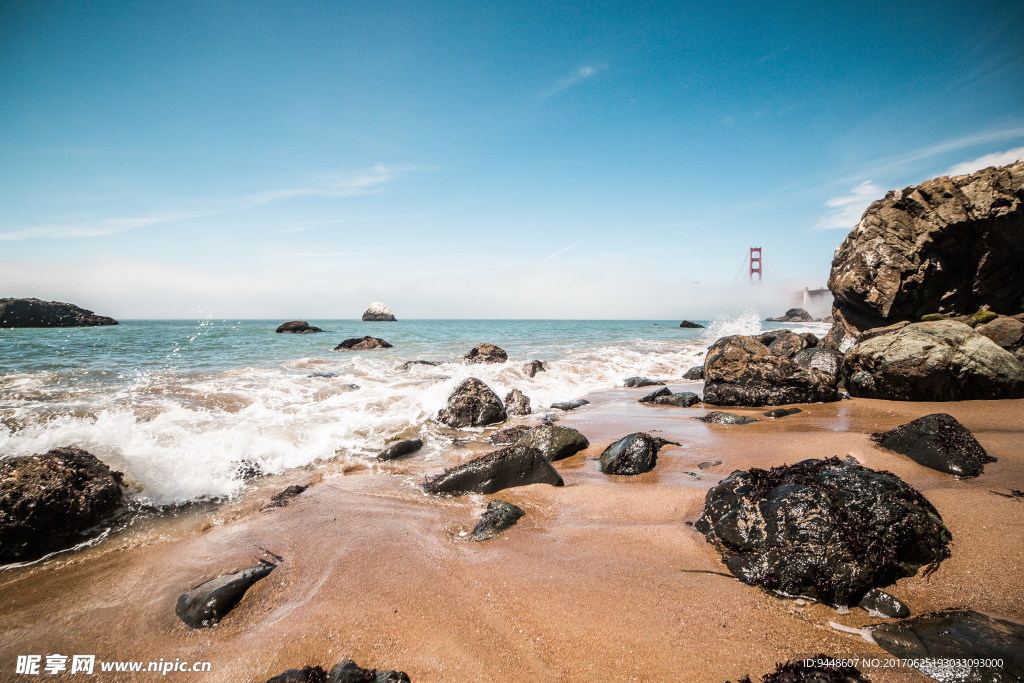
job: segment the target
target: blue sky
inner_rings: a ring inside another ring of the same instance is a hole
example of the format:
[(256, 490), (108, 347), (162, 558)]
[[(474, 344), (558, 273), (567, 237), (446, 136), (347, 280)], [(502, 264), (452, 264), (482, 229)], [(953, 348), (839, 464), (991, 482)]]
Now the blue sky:
[(747, 299), (751, 289), (735, 283), (748, 246), (764, 247), (769, 291), (824, 285), (833, 252), (866, 205), (890, 189), (1024, 155), (1024, 6), (1019, 2), (680, 3), (636, 2), (53, 2), (25, 0), (0, 4), (0, 296), (68, 300), (119, 317), (356, 318), (371, 300), (385, 300), (400, 317), (700, 318)]

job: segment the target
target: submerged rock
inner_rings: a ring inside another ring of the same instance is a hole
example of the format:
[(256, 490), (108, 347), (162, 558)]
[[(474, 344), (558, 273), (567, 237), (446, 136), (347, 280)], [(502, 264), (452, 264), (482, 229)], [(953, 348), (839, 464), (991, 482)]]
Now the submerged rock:
[(851, 395), (858, 397), (913, 401), (951, 401), (1024, 397), (1024, 367), (1013, 355), (965, 324), (954, 320), (904, 324), (872, 332), (848, 351), (844, 360), (845, 385)]
[(910, 609), (903, 602), (891, 595), (878, 589), (870, 589), (858, 603), (858, 606), (868, 611), (885, 617), (894, 618), (904, 618), (910, 615)]
[(802, 412), (800, 408), (779, 408), (761, 413), (765, 416), (771, 418), (779, 418)]
[(346, 339), (333, 349), (336, 351), (344, 350), (349, 351), (368, 350), (384, 348), (392, 348), (393, 346), (382, 339), (368, 336), (363, 336), (365, 337)]
[(505, 408), (498, 396), (481, 380), (471, 377), (461, 382), (449, 397), (446, 408), (439, 412), (437, 419), (450, 427), (457, 428), (475, 426), (484, 426), (505, 421), (508, 417)]
[(422, 439), (417, 438), (392, 441), (386, 444), (383, 450), (382, 449), (375, 458), (383, 461), (396, 459), (420, 450), (423, 445)]
[(308, 374), (307, 377), (312, 378), (334, 378), (338, 376), (337, 373), (327, 372), (316, 372)]
[(758, 421), (758, 419), (750, 417), (737, 415), (732, 413), (717, 411), (713, 411), (696, 419), (706, 423), (727, 424), (746, 424)]
[(515, 525), (526, 513), (516, 505), (503, 501), (495, 500), (489, 502), (487, 508), (467, 539), (471, 541), (481, 541), (490, 539)]
[(260, 509), (264, 510), (287, 506), (290, 503), (292, 498), (296, 497), (308, 489), (308, 484), (306, 485), (290, 485), (272, 497), (268, 503)]
[(87, 539), (94, 528), (117, 513), (125, 502), (122, 473), (112, 470), (94, 456), (81, 449), (67, 447), (54, 449), (44, 454), (0, 459), (0, 563), (33, 560), (54, 551), (73, 546)]
[(695, 381), (704, 379), (704, 366), (694, 366), (689, 369), (683, 376), (683, 380)]
[[(874, 641), (887, 652), (906, 660), (911, 660), (916, 669), (941, 683), (983, 682), (1007, 682), (1024, 680), (1024, 625), (1011, 621), (995, 618), (967, 609), (950, 609), (943, 611), (927, 613), (914, 618), (879, 624), (868, 628)], [(985, 666), (997, 659), (1000, 666)]]
[(503, 363), (507, 361), (508, 357), (506, 352), (498, 346), (488, 343), (480, 343), (464, 355), (464, 360), (468, 363)]
[(920, 464), (930, 468), (960, 477), (975, 477), (981, 474), (985, 463), (993, 461), (971, 432), (949, 414), (937, 413), (922, 417), (883, 433), (874, 433), (871, 439), (884, 448), (906, 455)]
[(278, 565), (266, 562), (205, 582), (182, 594), (176, 603), (176, 614), (187, 625), (193, 628), (203, 628), (215, 625), (238, 604), (248, 589), (255, 583), (270, 574)]
[(18, 299), (14, 298), (0, 299), (0, 328), (28, 328), (98, 326), (117, 325), (119, 322), (109, 317), (96, 315), (94, 312), (69, 303), (46, 301), (33, 298)]
[(547, 367), (545, 363), (539, 360), (534, 360), (523, 366), (522, 371), (527, 375), (532, 378), (538, 373), (547, 371)]
[(631, 388), (664, 385), (665, 381), (655, 380), (645, 377), (631, 377), (624, 380), (624, 387)]
[(512, 389), (506, 396), (504, 400), (506, 411), (509, 415), (518, 416), (529, 415), (532, 411), (530, 399), (518, 389)]
[(424, 360), (411, 360), (403, 363), (400, 367), (402, 371), (406, 372), (415, 365), (432, 366), (430, 367), (442, 365), (440, 362)]
[(381, 302), (372, 302), (362, 315), (362, 321), (397, 321), (390, 308)]
[(508, 488), (538, 483), (544, 483), (556, 486), (564, 486), (563, 479), (539, 450), (519, 445), (513, 445), (485, 455), (447, 470), (424, 483), (423, 488), (430, 495), (460, 495), (470, 493), (492, 493)]
[(771, 322), (781, 322), (785, 323), (790, 322), (810, 322), (815, 319), (803, 308), (792, 308), (787, 310), (784, 315), (776, 318), (767, 318), (766, 321)]
[(517, 440), (519, 445), (537, 449), (550, 461), (557, 461), (571, 456), (585, 449), (590, 445), (588, 439), (575, 429), (551, 424), (544, 424), (530, 429)]
[(912, 576), (924, 565), (927, 576), (949, 555), (950, 534), (937, 511), (921, 494), (894, 475), (831, 458), (827, 460), (812, 459), (768, 470), (736, 471), (708, 492), (703, 513), (695, 526), (721, 552), (723, 561), (734, 575), (742, 581), (783, 597), (803, 597), (836, 606), (856, 605), (872, 588), (888, 585), (903, 577)]
[(585, 399), (575, 399), (577, 400), (552, 403), (550, 406), (551, 409), (557, 409), (565, 411), (570, 411), (591, 403)]
[(680, 328), (699, 329), (703, 329), (705, 326), (686, 320), (682, 320), (679, 325)]
[(606, 474), (627, 475), (635, 475), (645, 473), (652, 470), (656, 465), (658, 453), (661, 447), (667, 444), (678, 445), (678, 443), (669, 441), (640, 432), (631, 434), (608, 446), (602, 453), (600, 457), (600, 471)]
[[(761, 676), (760, 683), (870, 683), (870, 679), (865, 677), (857, 668), (849, 665), (850, 657), (832, 657), (822, 654), (818, 654), (801, 660), (784, 662), (776, 665), (776, 671)], [(745, 676), (737, 683), (753, 683), (749, 676)]]
[(307, 321), (290, 321), (282, 324), (274, 331), (277, 333), (311, 333), (324, 332), (321, 328), (309, 325)]

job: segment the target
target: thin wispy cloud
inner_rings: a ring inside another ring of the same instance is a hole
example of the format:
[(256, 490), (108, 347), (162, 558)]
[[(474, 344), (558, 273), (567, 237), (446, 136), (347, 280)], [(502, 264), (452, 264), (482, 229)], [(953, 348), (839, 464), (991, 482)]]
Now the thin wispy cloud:
[(589, 235), (585, 235), (569, 245), (549, 255), (544, 261), (545, 263), (549, 262), (573, 249), (589, 237)]
[(585, 65), (579, 67), (569, 76), (558, 81), (550, 88), (541, 94), (540, 98), (545, 99), (561, 93), (571, 87), (591, 78), (602, 70), (603, 66)]
[(962, 162), (951, 167), (944, 175), (958, 175), (969, 174), (982, 169), (992, 166), (1000, 166), (1010, 164), (1024, 158), (1024, 147), (1018, 147), (1008, 150), (984, 155), (972, 160)]
[(816, 229), (852, 229), (858, 222), (865, 209), (874, 201), (881, 198), (885, 192), (883, 188), (869, 180), (863, 182), (856, 186), (847, 194), (827, 200), (826, 204), (830, 209), (825, 215), (821, 217), (816, 225)]
[(348, 173), (338, 172), (326, 173), (305, 186), (270, 191), (250, 196), (248, 207), (296, 197), (345, 197), (380, 192), (383, 185), (408, 172), (429, 169), (409, 164), (392, 165), (384, 164), (377, 164), (370, 168)]

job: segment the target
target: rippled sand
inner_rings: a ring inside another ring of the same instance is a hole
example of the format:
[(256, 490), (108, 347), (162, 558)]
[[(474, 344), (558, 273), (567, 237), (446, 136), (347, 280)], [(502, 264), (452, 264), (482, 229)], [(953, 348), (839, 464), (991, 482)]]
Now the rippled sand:
[[(564, 416), (559, 423), (580, 429), (594, 444), (586, 451), (555, 464), (568, 484), (563, 488), (535, 485), (484, 496), (434, 500), (421, 494), (416, 484), (437, 470), (415, 455), (388, 465), (325, 464), (261, 482), (234, 503), (139, 523), (92, 548), (0, 573), (0, 680), (12, 680), (17, 654), (95, 654), (99, 660), (210, 660), (213, 672), (169, 674), (174, 680), (263, 681), (284, 669), (354, 659), (363, 666), (404, 669), (414, 680), (719, 681), (772, 671), (776, 662), (816, 654), (887, 658), (886, 652), (826, 623), (860, 626), (876, 621), (857, 608), (842, 616), (829, 607), (777, 599), (728, 577), (718, 555), (690, 525), (700, 514), (706, 490), (735, 469), (773, 466), (806, 458), (851, 455), (868, 467), (890, 470), (923, 492), (940, 512), (953, 534), (952, 555), (930, 579), (906, 578), (888, 590), (919, 612), (962, 605), (1001, 617), (1024, 622), (1024, 586), (1018, 576), (1024, 564), (1024, 501), (991, 493), (1024, 488), (1024, 400), (926, 404), (856, 400), (802, 407), (802, 414), (746, 425), (709, 425), (688, 419), (706, 410), (638, 405), (647, 388), (591, 394), (592, 406)], [(939, 410), (950, 413), (970, 428), (996, 459), (978, 479), (960, 481), (873, 446), (867, 435)], [(213, 629), (189, 630), (173, 613), (178, 594), (205, 580), (255, 563), (264, 548), (285, 558), (279, 568), (249, 591), (238, 607)], [(599, 473), (596, 459), (605, 445), (633, 431), (647, 431), (683, 444), (663, 449), (654, 472), (635, 477), (610, 477)], [(481, 544), (459, 540), (493, 497), (521, 505), (527, 516), (509, 532)], [(310, 488), (284, 508), (260, 511), (270, 496), (291, 483), (311, 483)], [(926, 680), (917, 672), (863, 669), (875, 681)], [(478, 434), (459, 452), (467, 459), (487, 448)], [(100, 681), (151, 679), (157, 675), (97, 674)], [(697, 463), (720, 459), (723, 464), (701, 471)], [(737, 413), (759, 416), (759, 409), (736, 409)]]

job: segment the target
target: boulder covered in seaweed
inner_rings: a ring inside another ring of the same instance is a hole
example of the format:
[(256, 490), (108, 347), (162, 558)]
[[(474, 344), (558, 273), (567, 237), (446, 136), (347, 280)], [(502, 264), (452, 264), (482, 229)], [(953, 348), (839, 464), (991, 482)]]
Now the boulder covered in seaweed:
[(855, 605), (873, 588), (888, 585), (925, 567), (925, 575), (932, 573), (949, 554), (948, 544), (952, 537), (935, 508), (921, 494), (893, 474), (863, 467), (850, 460), (813, 459), (765, 470), (736, 471), (708, 492), (703, 513), (694, 526), (718, 549), (730, 571), (742, 581), (783, 597), (802, 597), (837, 606)]

